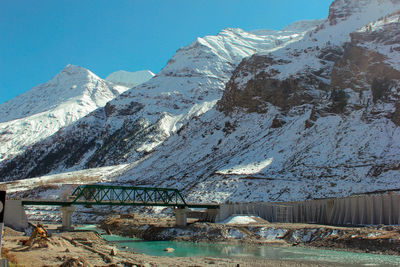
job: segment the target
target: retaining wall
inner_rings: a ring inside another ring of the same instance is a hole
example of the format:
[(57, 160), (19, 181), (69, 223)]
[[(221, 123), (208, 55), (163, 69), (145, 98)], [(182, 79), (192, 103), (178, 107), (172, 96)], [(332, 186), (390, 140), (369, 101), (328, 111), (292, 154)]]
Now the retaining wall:
[(11, 200), (7, 199), (5, 203), (4, 223), (5, 225), (17, 230), (24, 230), (28, 225), (28, 221), (27, 216), (24, 209), (22, 205), (22, 201), (20, 200)]
[(282, 202), (276, 203), (270, 202), (250, 203), (228, 204), (221, 204), (220, 210), (215, 221), (222, 221), (234, 214), (240, 214), (255, 215), (271, 222), (313, 223), (339, 225), (375, 225), (379, 224), (390, 225), (400, 224), (400, 194), (393, 192), (384, 194), (362, 195), (354, 196), (338, 199), (329, 199), (313, 200), (297, 202)]

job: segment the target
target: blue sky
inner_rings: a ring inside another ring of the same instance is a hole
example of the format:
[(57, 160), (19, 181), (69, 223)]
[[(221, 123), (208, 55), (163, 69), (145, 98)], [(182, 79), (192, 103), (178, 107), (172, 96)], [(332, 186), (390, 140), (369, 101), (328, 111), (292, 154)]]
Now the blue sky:
[(68, 64), (78, 65), (89, 69), (102, 78), (114, 71), (121, 70), (133, 71), (148, 69), (157, 73), (180, 47), (190, 44), (197, 36), (214, 35), (226, 27), (238, 27), (245, 30), (264, 29), (280, 29), (296, 20), (327, 18), (329, 6), (332, 0), (0, 0), (0, 104), (30, 89), (34, 86), (49, 80)]

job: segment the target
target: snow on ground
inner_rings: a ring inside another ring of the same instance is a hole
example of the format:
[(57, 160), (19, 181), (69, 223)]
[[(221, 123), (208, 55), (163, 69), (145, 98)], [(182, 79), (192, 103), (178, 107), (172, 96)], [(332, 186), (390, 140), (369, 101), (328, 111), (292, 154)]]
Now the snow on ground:
[[(226, 115), (213, 109), (192, 121), (177, 135), (173, 136), (150, 156), (139, 163), (132, 164), (131, 169), (121, 177), (120, 182), (131, 181), (149, 185), (172, 186), (180, 188), (194, 201), (214, 202), (237, 201), (241, 202), (258, 201), (290, 201), (329, 197), (341, 197), (369, 191), (399, 188), (400, 182), (397, 178), (399, 173), (398, 165), (400, 152), (400, 129), (389, 119), (394, 109), (394, 103), (378, 103), (368, 106), (359, 103), (362, 109), (349, 111), (349, 114), (331, 114), (325, 110), (316, 118), (311, 119), (311, 111), (317, 106), (307, 105), (296, 107), (283, 114), (274, 107), (268, 106), (266, 114), (247, 114), (239, 112)], [(271, 53), (273, 59), (290, 62), (267, 67), (276, 69), (278, 78), (283, 79), (310, 69), (319, 70), (323, 67), (317, 56), (318, 47), (340, 45), (350, 40), (349, 34), (366, 24), (400, 7), (400, 2), (382, 1), (378, 4), (374, 1), (352, 1), (356, 5), (360, 4), (346, 20), (332, 25), (327, 21), (301, 40)], [(282, 126), (276, 128), (271, 127), (272, 121), (278, 114), (284, 122)], [(351, 101), (355, 103), (364, 100), (352, 96)], [(321, 105), (325, 105), (321, 94)]]
[(265, 168), (273, 162), (273, 158), (268, 158), (270, 159), (262, 160), (264, 161), (254, 162), (253, 160), (249, 160), (252, 162), (243, 163), (233, 166), (229, 168), (218, 171), (215, 172), (218, 174), (239, 174), (237, 175), (244, 174), (255, 174), (259, 172)]
[[(71, 195), (77, 186), (86, 184), (103, 183), (108, 183), (113, 181), (113, 177), (122, 171), (128, 165), (118, 165), (106, 167), (49, 175), (22, 180), (18, 180), (11, 182), (4, 182), (0, 183), (0, 188), (7, 191), (8, 197), (21, 199), (22, 198), (36, 200), (44, 199), (47, 200), (64, 200)], [(29, 220), (38, 221), (61, 222), (61, 212), (57, 206), (25, 206), (24, 208)], [(110, 207), (98, 206), (100, 207), (89, 208), (82, 206), (77, 206), (73, 216), (74, 222), (84, 223), (88, 221), (95, 222), (102, 218), (95, 213), (102, 213)], [(128, 207), (116, 207), (115, 210), (125, 209)]]
[(255, 219), (256, 216), (250, 216), (238, 215), (234, 215), (230, 217), (221, 222), (218, 223), (223, 224), (246, 224), (258, 222)]
[(120, 165), (89, 169), (71, 172), (49, 175), (27, 179), (8, 182), (1, 182), (0, 187), (8, 193), (12, 193), (24, 191), (40, 187), (52, 187), (53, 185), (54, 190), (43, 190), (44, 194), (40, 194), (40, 198), (51, 198), (53, 199), (59, 197), (62, 190), (57, 187), (70, 184), (74, 186), (83, 185), (83, 184), (111, 182), (113, 177), (122, 171), (127, 167), (127, 164), (122, 164)]
[(263, 227), (255, 231), (255, 235), (264, 238), (268, 240), (276, 240), (281, 239), (285, 236), (288, 231), (287, 229), (276, 229), (272, 227)]
[(228, 232), (227, 236), (225, 237), (229, 238), (238, 239), (242, 239), (246, 237), (247, 235), (243, 233), (237, 229), (229, 229)]

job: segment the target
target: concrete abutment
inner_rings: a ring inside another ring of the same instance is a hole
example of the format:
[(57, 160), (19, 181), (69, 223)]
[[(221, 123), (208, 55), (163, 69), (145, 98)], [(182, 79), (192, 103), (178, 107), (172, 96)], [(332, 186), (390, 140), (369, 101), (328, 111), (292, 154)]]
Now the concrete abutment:
[(26, 228), (28, 227), (28, 220), (24, 208), (22, 204), (22, 200), (13, 200), (7, 199), (5, 203), (5, 210), (4, 223), (5, 225), (17, 230), (22, 231)]

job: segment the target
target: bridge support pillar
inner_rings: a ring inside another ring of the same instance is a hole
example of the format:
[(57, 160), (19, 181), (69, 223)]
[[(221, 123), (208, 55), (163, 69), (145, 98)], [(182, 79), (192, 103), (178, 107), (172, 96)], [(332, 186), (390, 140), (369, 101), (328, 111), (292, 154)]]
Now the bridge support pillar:
[(28, 227), (28, 220), (21, 200), (11, 200), (7, 199), (5, 203), (5, 212), (4, 221), (5, 225), (17, 230), (23, 230)]
[(217, 217), (219, 214), (219, 209), (206, 209), (206, 214), (208, 223), (209, 222), (216, 222), (217, 218)]
[(185, 208), (184, 209), (180, 208), (178, 208), (174, 209), (174, 210), (176, 221), (176, 225), (179, 226), (186, 226), (187, 224), (187, 214), (189, 211), (189, 209)]
[(71, 231), (73, 230), (72, 223), (72, 215), (75, 209), (75, 207), (73, 206), (65, 206), (60, 208), (62, 215), (62, 225), (61, 230), (66, 231)]

